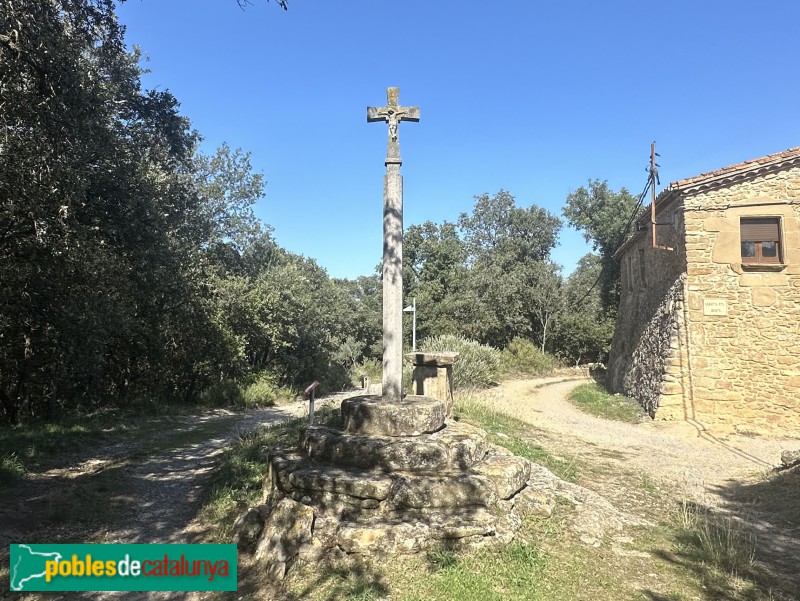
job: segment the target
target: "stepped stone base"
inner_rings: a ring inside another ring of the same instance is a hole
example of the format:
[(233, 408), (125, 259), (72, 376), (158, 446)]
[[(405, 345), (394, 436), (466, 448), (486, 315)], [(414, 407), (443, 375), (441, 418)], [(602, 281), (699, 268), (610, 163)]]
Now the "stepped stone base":
[(282, 449), (271, 452), (265, 486), (265, 501), (258, 511), (267, 518), (256, 544), (256, 557), (272, 577), (281, 578), (295, 557), (316, 560), (327, 554), (391, 555), (417, 552), (445, 545), (449, 548), (510, 542), (527, 513), (550, 514), (554, 505), (555, 479), (548, 471), (489, 442), (483, 429), (446, 418), (446, 402), (422, 396), (410, 396), (400, 403), (388, 403), (375, 396), (362, 396), (342, 402), (343, 432), (322, 426), (310, 426), (301, 433), (298, 450)]

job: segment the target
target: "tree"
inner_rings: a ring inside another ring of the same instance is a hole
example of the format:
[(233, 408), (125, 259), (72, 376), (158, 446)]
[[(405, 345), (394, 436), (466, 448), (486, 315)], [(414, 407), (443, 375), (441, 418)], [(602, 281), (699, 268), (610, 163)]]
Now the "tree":
[(467, 264), (470, 268), (466, 283), (471, 292), (469, 296), (474, 312), (462, 327), (467, 330), (464, 334), (481, 342), (501, 348), (517, 337), (545, 340), (552, 316), (550, 298), (544, 298), (553, 291), (551, 274), (553, 265), (547, 262), (550, 253), (557, 241), (561, 223), (560, 219), (536, 205), (525, 208), (517, 207), (513, 196), (502, 189), (492, 197), (486, 194), (474, 197), (476, 201), (471, 215), (463, 213), (458, 220), (467, 252)]
[(198, 217), (203, 228), (203, 240), (205, 246), (224, 244), (232, 246), (239, 253), (260, 234), (262, 228), (252, 209), (253, 204), (263, 196), (265, 183), (261, 174), (254, 173), (250, 161), (250, 153), (245, 153), (240, 149), (232, 150), (225, 142), (212, 157), (198, 152), (195, 156), (193, 169), (195, 182), (200, 200)]
[(544, 353), (549, 333), (548, 329), (563, 309), (563, 299), (562, 280), (559, 266), (551, 261), (540, 261), (533, 264), (529, 278), (529, 291), (531, 302), (531, 310), (538, 323), (540, 333), (541, 349)]
[(553, 335), (555, 353), (564, 359), (576, 364), (587, 361), (606, 362), (614, 327), (614, 318), (606, 315), (603, 309), (599, 279), (602, 273), (602, 266), (598, 255), (590, 253), (582, 257), (573, 273), (566, 280), (563, 291), (564, 308), (555, 324)]
[(563, 213), (565, 217), (572, 226), (583, 231), (586, 242), (591, 241), (595, 250), (600, 254), (602, 270), (600, 284), (602, 305), (606, 314), (615, 315), (619, 299), (620, 266), (613, 255), (633, 231), (636, 222), (635, 214), (639, 202), (624, 187), (617, 193), (610, 190), (606, 181), (590, 180), (587, 187), (582, 187), (568, 195)]
[[(423, 224), (409, 226), (404, 235), (404, 260), (403, 267), (404, 295), (407, 300), (415, 296), (420, 309), (418, 317), (418, 340), (430, 335), (456, 333), (459, 329), (456, 306), (464, 291), (464, 283), (466, 275), (466, 250), (454, 224), (446, 221), (440, 225), (428, 221)], [(406, 340), (410, 339), (410, 329), (406, 334)]]
[(513, 262), (546, 259), (557, 242), (561, 223), (560, 219), (534, 204), (527, 208), (516, 207), (514, 196), (502, 189), (492, 197), (487, 194), (476, 196), (472, 214), (462, 213), (459, 218), (458, 224), (463, 234), (470, 262), (485, 260), (490, 256), (506, 264)]
[(181, 329), (174, 329), (176, 310), (199, 315), (181, 299), (186, 281), (181, 243), (185, 228), (184, 214), (192, 212), (197, 203), (185, 174), (191, 170), (191, 156), (196, 140), (170, 93), (141, 90), (137, 54), (128, 54), (110, 0), (73, 0), (56, 3), (3, 0), (0, 16), (0, 126), (4, 133), (0, 155), (0, 193), (7, 202), (0, 216), (0, 303), (5, 308), (0, 322), (0, 400), (7, 418), (14, 422), (25, 405), (31, 414), (54, 410), (62, 401), (93, 406), (109, 397), (125, 399), (131, 389), (144, 381), (141, 375), (178, 357), (170, 349)]

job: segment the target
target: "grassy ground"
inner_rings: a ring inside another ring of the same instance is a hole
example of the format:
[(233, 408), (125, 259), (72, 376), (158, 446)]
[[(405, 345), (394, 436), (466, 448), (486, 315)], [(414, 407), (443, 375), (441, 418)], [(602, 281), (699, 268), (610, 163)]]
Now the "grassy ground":
[(525, 423), (505, 414), (491, 409), (481, 402), (476, 393), (459, 395), (454, 410), (454, 418), (462, 419), (480, 427), (487, 431), (490, 441), (506, 448), (515, 454), (524, 457), (545, 467), (561, 478), (575, 483), (579, 477), (579, 465), (574, 461), (566, 461), (547, 452), (540, 446), (531, 442), (525, 434), (530, 429)]
[(576, 406), (590, 414), (607, 419), (632, 423), (638, 423), (645, 417), (644, 411), (637, 401), (624, 396), (611, 394), (598, 384), (593, 383), (581, 385), (574, 389), (569, 398)]

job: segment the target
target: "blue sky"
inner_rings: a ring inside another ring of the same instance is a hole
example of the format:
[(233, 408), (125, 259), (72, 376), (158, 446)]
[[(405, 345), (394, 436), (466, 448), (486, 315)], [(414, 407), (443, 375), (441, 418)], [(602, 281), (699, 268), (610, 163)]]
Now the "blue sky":
[[(662, 184), (800, 145), (800, 83), (797, 43), (800, 3), (790, 0), (761, 3), (738, 1), (591, 1), (361, 0), (333, 1), (289, 0), (289, 11), (259, 0), (242, 12), (234, 0), (129, 0), (117, 8), (129, 45), (138, 44), (149, 59), (145, 86), (170, 90), (204, 138), (203, 149), (212, 153), (223, 141), (252, 153), (252, 163), (267, 179), (266, 195), (255, 207), (257, 216), (274, 227), (277, 241), (287, 249), (316, 259), (334, 278), (370, 274), (380, 260), (383, 162), (386, 150), (386, 125), (366, 122), (366, 106), (384, 106), (386, 86), (400, 86), (400, 104), (420, 106), (421, 122), (400, 125), (405, 197), (405, 225), (451, 220), (472, 209), (475, 195), (508, 189), (522, 206), (539, 205), (559, 215), (566, 196), (591, 178), (606, 179), (614, 190), (624, 186), (637, 195), (644, 185), (651, 141), (658, 142)], [(581, 234), (565, 226), (553, 258), (569, 272), (588, 249)]]

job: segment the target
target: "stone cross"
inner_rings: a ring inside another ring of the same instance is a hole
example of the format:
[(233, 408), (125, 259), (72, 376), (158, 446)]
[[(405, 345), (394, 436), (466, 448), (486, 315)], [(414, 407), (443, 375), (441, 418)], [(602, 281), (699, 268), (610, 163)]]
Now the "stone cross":
[(384, 181), (383, 252), (383, 365), (382, 390), (383, 400), (398, 401), (402, 399), (402, 290), (402, 250), (403, 228), (402, 213), (403, 205), (402, 177), (399, 172), (402, 162), (399, 152), (399, 137), (398, 126), (401, 121), (419, 121), (419, 107), (403, 107), (398, 105), (399, 88), (390, 86), (387, 90), (387, 107), (367, 107), (367, 122), (383, 121), (388, 123), (388, 143)]

